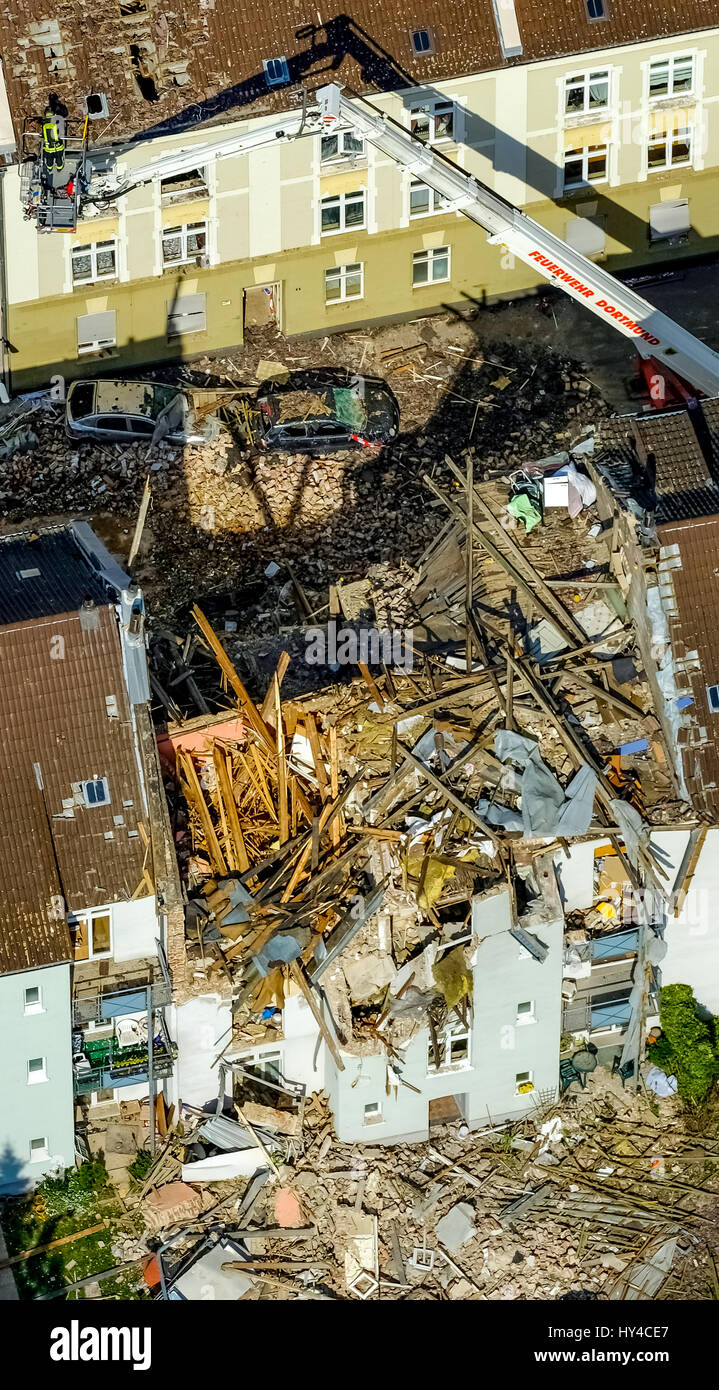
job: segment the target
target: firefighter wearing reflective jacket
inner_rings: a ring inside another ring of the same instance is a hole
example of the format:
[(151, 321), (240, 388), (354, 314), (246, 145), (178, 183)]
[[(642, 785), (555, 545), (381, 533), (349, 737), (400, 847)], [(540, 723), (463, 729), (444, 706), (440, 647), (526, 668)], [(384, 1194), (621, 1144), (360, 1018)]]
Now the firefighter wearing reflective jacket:
[(43, 153), (48, 170), (62, 172), (65, 162), (65, 151), (64, 128), (64, 120), (57, 116), (49, 106), (45, 112), (42, 129)]

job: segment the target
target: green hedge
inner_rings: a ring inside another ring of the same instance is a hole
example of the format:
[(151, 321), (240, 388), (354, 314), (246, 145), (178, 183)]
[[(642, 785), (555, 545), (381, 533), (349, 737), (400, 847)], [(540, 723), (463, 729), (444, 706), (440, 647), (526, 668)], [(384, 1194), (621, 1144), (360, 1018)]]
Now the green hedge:
[(676, 1076), (679, 1095), (688, 1103), (699, 1104), (705, 1100), (719, 1076), (719, 1064), (715, 1020), (707, 1021), (701, 1017), (691, 986), (684, 984), (672, 984), (661, 989), (659, 1005), (663, 1036), (648, 1048), (649, 1060), (667, 1073)]

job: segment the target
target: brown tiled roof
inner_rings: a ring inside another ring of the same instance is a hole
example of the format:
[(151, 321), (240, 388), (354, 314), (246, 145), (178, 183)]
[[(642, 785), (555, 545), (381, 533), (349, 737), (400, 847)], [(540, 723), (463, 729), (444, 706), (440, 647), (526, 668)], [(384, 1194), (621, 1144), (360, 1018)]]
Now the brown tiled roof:
[[(112, 606), (98, 606), (89, 625), (76, 610), (0, 627), (0, 910), (0, 974), (69, 959), (69, 938), (63, 915), (56, 910), (59, 896), (71, 912), (132, 896), (142, 877), (145, 850), (141, 837), (128, 836), (145, 820), (130, 707), (125, 684), (117, 618)], [(63, 802), (73, 799), (73, 785), (95, 776), (107, 778), (111, 804), (88, 808), (75, 804), (73, 818), (63, 817)], [(118, 717), (109, 717), (106, 697), (115, 697)]]
[(709, 515), (719, 512), (719, 490), (708, 468), (689, 415), (685, 410), (654, 415), (612, 418), (599, 423), (596, 439), (596, 459), (598, 464), (610, 472), (617, 482), (634, 496), (631, 440), (636, 429), (637, 458), (654, 453), (656, 465), (657, 522), (662, 522)]
[[(104, 7), (85, 0), (61, 0), (53, 8), (33, 0), (10, 0), (0, 16), (0, 48), (16, 128), (26, 116), (40, 116), (50, 92), (57, 92), (73, 116), (81, 115), (84, 96), (93, 91), (107, 95), (113, 126), (107, 137), (119, 140), (189, 111), (189, 120), (212, 119), (251, 106), (254, 114), (298, 101), (298, 83), (313, 87), (337, 77), (357, 91), (389, 90), (531, 61), (710, 28), (719, 23), (719, 0), (656, 0), (648, 6), (630, 0), (608, 0), (606, 21), (589, 22), (585, 0), (515, 0), (523, 53), (503, 60), (492, 0), (356, 0), (350, 15), (322, 7), (322, 23), (317, 5), (286, 0), (179, 0), (168, 9), (156, 0), (114, 0)], [(292, 86), (269, 92), (263, 74), (262, 59), (287, 58)], [(435, 50), (420, 59), (413, 54), (409, 33), (420, 27), (430, 30)], [(91, 133), (102, 139), (105, 121), (95, 122)]]
[(673, 659), (678, 689), (693, 700), (693, 705), (686, 710), (684, 726), (678, 732), (687, 791), (696, 807), (716, 816), (719, 806), (719, 714), (711, 711), (706, 688), (719, 683), (719, 515), (661, 525), (657, 529), (662, 548), (678, 547), (678, 555), (664, 556), (669, 565), (662, 573), (662, 584), (665, 591), (664, 604), (675, 611), (669, 622)]

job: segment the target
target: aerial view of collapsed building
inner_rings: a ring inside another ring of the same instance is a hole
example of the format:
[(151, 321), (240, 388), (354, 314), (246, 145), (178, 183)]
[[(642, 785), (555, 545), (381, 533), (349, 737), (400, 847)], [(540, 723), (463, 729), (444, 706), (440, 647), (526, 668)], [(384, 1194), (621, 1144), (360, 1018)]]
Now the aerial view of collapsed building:
[[(712, 193), (715, 31), (692, 7), (655, 10), (652, 33), (628, 5), (579, 0), (548, 29), (528, 7), (467, 3), (447, 16), (396, 5), (312, 24), (223, 5), (160, 15), (150, 0), (89, 21), (79, 2), (51, 21), (29, 2), (1, 18), (3, 407), (0, 415), (2, 731), (0, 910), (2, 1297), (88, 1299), (699, 1299), (719, 1297), (716, 1264), (719, 937), (716, 932), (719, 672), (719, 355), (709, 346), (616, 275), (635, 267), (654, 278), (719, 250)], [(520, 304), (486, 328), (492, 301), (512, 301), (546, 283), (559, 290), (537, 330)], [(686, 270), (698, 299), (716, 271), (707, 259)], [(641, 374), (626, 392), (632, 343), (643, 353)], [(593, 333), (612, 341), (593, 371)]]

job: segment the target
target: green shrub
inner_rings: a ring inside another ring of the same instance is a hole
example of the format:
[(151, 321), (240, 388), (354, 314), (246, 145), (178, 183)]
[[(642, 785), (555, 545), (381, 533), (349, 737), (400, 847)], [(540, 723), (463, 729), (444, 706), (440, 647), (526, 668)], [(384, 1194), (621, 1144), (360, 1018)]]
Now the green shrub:
[(660, 1019), (663, 1035), (648, 1051), (650, 1061), (669, 1074), (674, 1074), (677, 1080), (678, 1094), (688, 1103), (701, 1104), (706, 1098), (719, 1076), (719, 1061), (716, 1048), (714, 1026), (701, 1017), (691, 986), (683, 984), (674, 984), (662, 988), (660, 995)]
[(129, 1174), (139, 1182), (143, 1183), (155, 1160), (155, 1156), (148, 1150), (140, 1150), (128, 1169)]

